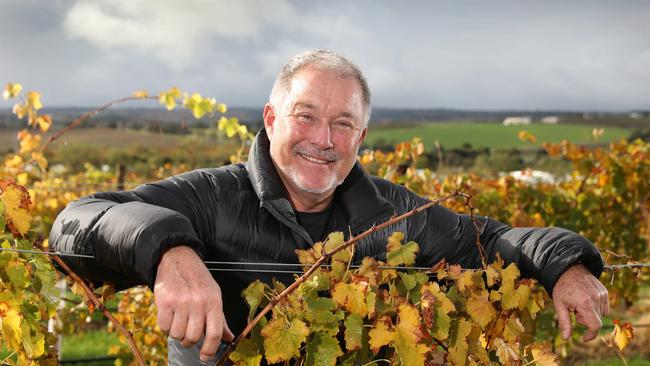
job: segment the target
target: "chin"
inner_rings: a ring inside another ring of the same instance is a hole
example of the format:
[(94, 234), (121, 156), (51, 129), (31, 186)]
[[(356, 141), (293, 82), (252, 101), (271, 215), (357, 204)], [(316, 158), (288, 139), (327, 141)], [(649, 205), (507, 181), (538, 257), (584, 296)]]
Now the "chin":
[(326, 181), (321, 180), (318, 182), (309, 182), (305, 179), (300, 179), (297, 177), (292, 177), (294, 183), (300, 190), (308, 193), (317, 194), (323, 194), (331, 190), (333, 191), (340, 183), (336, 177), (332, 175), (332, 178)]

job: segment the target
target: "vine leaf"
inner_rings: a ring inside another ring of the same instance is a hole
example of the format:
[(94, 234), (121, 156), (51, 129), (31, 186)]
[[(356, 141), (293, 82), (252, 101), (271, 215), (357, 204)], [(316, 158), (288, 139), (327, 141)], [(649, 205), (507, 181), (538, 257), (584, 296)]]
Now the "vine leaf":
[(241, 295), (245, 298), (246, 301), (249, 306), (249, 312), (248, 319), (250, 320), (254, 316), (257, 309), (261, 303), (264, 296), (265, 285), (257, 279), (256, 281), (250, 284), (247, 288), (243, 290)]
[(0, 312), (2, 315), (1, 319), (2, 323), (2, 338), (3, 344), (7, 345), (9, 349), (19, 350), (22, 338), (21, 317), (15, 309), (11, 308), (4, 310), (0, 307)]
[(617, 346), (621, 351), (625, 349), (634, 335), (633, 333), (633, 329), (630, 323), (628, 322), (621, 323), (619, 320), (614, 320), (614, 329), (612, 333), (613, 337), (614, 337), (614, 341)]
[(332, 298), (337, 304), (353, 314), (364, 316), (368, 315), (368, 308), (365, 300), (366, 296), (365, 297), (366, 287), (359, 283), (351, 283), (351, 284), (340, 282), (335, 285), (335, 286), (332, 292)]
[(424, 365), (425, 358), (428, 348), (426, 345), (418, 343), (421, 338), (420, 325), (421, 320), (417, 310), (413, 307), (408, 305), (403, 304), (398, 307), (398, 313), (399, 319), (395, 330), (395, 334), (393, 342), (398, 356), (402, 365), (415, 366)]
[(416, 255), (419, 249), (418, 243), (411, 241), (403, 245), (401, 243), (404, 238), (404, 233), (400, 232), (393, 232), (388, 239), (387, 250), (387, 261), (390, 266), (404, 265), (409, 266), (414, 264)]
[(466, 305), (468, 313), (472, 319), (481, 326), (484, 330), (488, 324), (494, 319), (496, 315), (496, 311), (493, 305), (489, 300), (489, 296), (487, 291), (484, 290), (478, 293), (472, 293), (471, 297), (468, 300)]
[(253, 340), (249, 339), (243, 339), (237, 346), (235, 350), (230, 356), (230, 359), (238, 366), (257, 366), (261, 364), (262, 356), (259, 351), (259, 347)]
[(472, 323), (463, 318), (458, 318), (452, 333), (452, 341), (449, 348), (448, 360), (453, 365), (465, 365), (468, 355), (468, 351), (469, 347), (467, 339), (472, 330)]
[[(329, 253), (334, 249), (344, 243), (344, 236), (342, 232), (334, 232), (329, 234), (327, 239), (324, 244), (324, 250)], [(332, 255), (332, 261), (337, 261), (347, 263), (350, 259), (352, 255), (352, 248), (348, 247)]]
[(344, 322), (345, 327), (344, 338), (347, 351), (357, 350), (361, 348), (361, 344), (363, 332), (363, 320), (360, 316), (355, 314), (351, 314)]
[(372, 351), (376, 354), (378, 353), (380, 348), (387, 345), (394, 339), (395, 335), (394, 331), (391, 328), (391, 322), (390, 318), (386, 316), (378, 319), (374, 327), (369, 332), (369, 344)]
[(307, 344), (306, 353), (307, 353), (305, 365), (312, 366), (335, 366), (336, 364), (337, 358), (343, 355), (343, 353), (340, 348), (337, 340), (334, 335), (319, 332), (315, 334), (312, 340)]
[(557, 356), (551, 351), (549, 347), (540, 344), (536, 344), (531, 347), (531, 353), (533, 357), (533, 361), (535, 362), (537, 366), (558, 366), (559, 364), (557, 360)]
[(168, 90), (159, 94), (159, 102), (165, 105), (168, 111), (173, 110), (176, 106), (176, 101), (181, 95), (180, 89), (176, 87), (173, 87)]
[(26, 234), (31, 225), (31, 217), (28, 211), (31, 204), (31, 202), (29, 194), (25, 188), (17, 185), (16, 183), (11, 180), (5, 181), (1, 179), (0, 188), (2, 191), (0, 198), (4, 206), (5, 211), (7, 226), (15, 236), (22, 236)]
[(264, 337), (264, 346), (266, 359), (270, 363), (275, 363), (283, 361), (287, 361), (294, 357), (299, 357), (301, 344), (305, 342), (310, 330), (304, 322), (298, 319), (293, 319), (287, 328), (285, 319), (276, 319), (271, 321), (262, 329), (261, 333)]

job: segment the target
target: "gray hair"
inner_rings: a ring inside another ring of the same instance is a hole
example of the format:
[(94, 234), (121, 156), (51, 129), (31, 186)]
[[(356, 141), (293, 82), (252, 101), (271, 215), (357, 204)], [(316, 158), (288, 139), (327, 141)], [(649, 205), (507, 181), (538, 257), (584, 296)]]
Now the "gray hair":
[(286, 63), (282, 68), (274, 83), (269, 99), (270, 103), (276, 105), (281, 97), (288, 94), (292, 79), (298, 71), (308, 66), (313, 66), (321, 70), (332, 72), (341, 77), (354, 79), (358, 81), (361, 88), (365, 113), (363, 122), (366, 127), (370, 118), (371, 106), (371, 94), (366, 80), (361, 71), (354, 63), (331, 50), (320, 50), (306, 51), (295, 56)]

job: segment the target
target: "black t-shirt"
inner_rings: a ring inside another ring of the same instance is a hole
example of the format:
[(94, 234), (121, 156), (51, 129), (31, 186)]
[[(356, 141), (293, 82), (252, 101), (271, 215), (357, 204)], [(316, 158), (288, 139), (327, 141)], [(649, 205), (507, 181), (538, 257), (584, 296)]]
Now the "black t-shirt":
[(297, 220), (300, 225), (305, 228), (308, 233), (314, 242), (321, 241), (325, 238), (325, 236), (330, 233), (325, 232), (327, 227), (329, 218), (332, 211), (332, 204), (328, 208), (320, 212), (302, 212), (296, 211)]

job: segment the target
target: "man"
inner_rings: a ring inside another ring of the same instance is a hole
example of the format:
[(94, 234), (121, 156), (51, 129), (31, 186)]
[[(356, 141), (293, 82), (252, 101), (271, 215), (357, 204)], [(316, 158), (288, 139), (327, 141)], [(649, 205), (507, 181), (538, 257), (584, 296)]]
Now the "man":
[[(334, 230), (356, 233), (427, 202), (405, 188), (366, 174), (356, 161), (357, 152), (366, 134), (370, 111), (370, 94), (365, 78), (354, 64), (335, 53), (320, 50), (297, 55), (284, 66), (273, 87), (270, 98), (263, 111), (264, 125), (252, 145), (247, 163), (190, 172), (158, 182), (141, 186), (130, 192), (99, 193), (72, 203), (57, 218), (50, 236), (53, 249), (94, 255), (97, 261), (75, 258), (68, 259), (74, 270), (90, 279), (114, 281), (122, 287), (145, 283), (154, 290), (158, 312), (158, 325), (170, 335), (170, 364), (187, 364), (191, 353), (205, 361), (214, 355), (222, 340), (229, 341), (244, 328), (247, 311), (239, 292), (255, 279), (270, 280), (271, 275), (246, 272), (209, 272), (202, 260), (297, 263), (295, 249), (305, 249)], [(481, 242), (491, 259), (498, 253), (508, 262), (516, 262), (524, 275), (537, 278), (552, 295), (563, 336), (568, 339), (571, 329), (569, 313), (574, 312), (578, 321), (586, 325), (585, 340), (594, 339), (601, 326), (601, 317), (608, 312), (607, 291), (597, 279), (604, 267), (599, 252), (589, 241), (572, 232), (557, 228), (512, 228), (493, 220), (482, 218)], [(407, 238), (421, 244), (416, 265), (431, 265), (442, 259), (468, 267), (480, 266), (473, 225), (469, 217), (456, 214), (440, 206), (435, 206), (425, 212), (398, 223), (389, 230), (380, 231), (356, 244), (355, 259), (385, 256), (386, 237), (393, 231), (404, 231)], [(276, 275), (281, 281), (290, 282), (291, 277)]]

